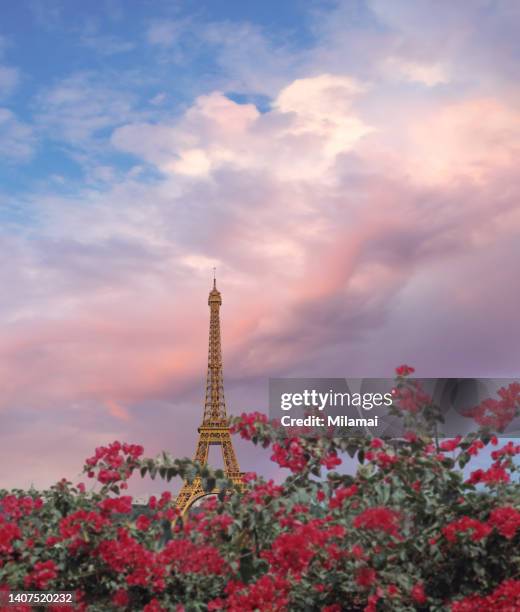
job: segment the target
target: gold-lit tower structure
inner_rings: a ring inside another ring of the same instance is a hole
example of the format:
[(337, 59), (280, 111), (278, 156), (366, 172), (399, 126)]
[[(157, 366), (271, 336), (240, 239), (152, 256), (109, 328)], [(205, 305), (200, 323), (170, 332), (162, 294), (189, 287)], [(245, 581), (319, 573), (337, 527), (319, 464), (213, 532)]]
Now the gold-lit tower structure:
[[(216, 445), (221, 447), (223, 459), (225, 476), (237, 484), (242, 484), (242, 476), (232, 443), (224, 396), (220, 323), (220, 307), (222, 303), (221, 295), (216, 286), (216, 280), (214, 277), (212, 290), (209, 294), (208, 303), (210, 310), (209, 349), (204, 411), (202, 423), (198, 430), (198, 441), (194, 460), (203, 465), (207, 464), (210, 445)], [(196, 478), (191, 484), (185, 481), (176, 500), (176, 506), (182, 514), (198, 499), (208, 494), (202, 487), (200, 478)]]

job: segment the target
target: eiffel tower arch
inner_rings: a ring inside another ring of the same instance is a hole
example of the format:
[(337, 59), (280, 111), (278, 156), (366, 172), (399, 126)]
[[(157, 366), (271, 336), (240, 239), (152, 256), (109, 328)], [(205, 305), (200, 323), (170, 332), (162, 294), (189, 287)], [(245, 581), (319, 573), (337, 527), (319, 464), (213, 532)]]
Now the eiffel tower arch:
[[(220, 446), (222, 453), (225, 476), (237, 484), (241, 484), (243, 479), (233, 446), (230, 431), (224, 396), (220, 324), (220, 307), (222, 303), (221, 295), (216, 286), (216, 281), (214, 277), (212, 290), (209, 294), (208, 303), (210, 311), (209, 348), (204, 410), (202, 423), (198, 430), (198, 440), (194, 460), (203, 465), (208, 463), (209, 447), (213, 445)], [(195, 501), (208, 494), (202, 487), (200, 478), (196, 478), (192, 484), (185, 481), (176, 499), (176, 506), (183, 515), (192, 506)]]

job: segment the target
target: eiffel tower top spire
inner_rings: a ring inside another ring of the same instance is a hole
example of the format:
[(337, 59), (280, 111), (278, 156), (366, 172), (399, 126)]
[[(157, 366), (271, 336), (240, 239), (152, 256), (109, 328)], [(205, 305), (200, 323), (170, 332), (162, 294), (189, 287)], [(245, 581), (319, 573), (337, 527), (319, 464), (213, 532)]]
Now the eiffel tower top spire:
[(220, 307), (222, 303), (221, 295), (216, 286), (215, 268), (214, 270), (213, 287), (209, 294), (208, 300), (208, 304), (210, 308), (210, 319), (209, 340), (208, 363), (204, 413), (202, 426), (214, 426), (221, 427), (227, 425), (227, 416), (224, 396), (222, 362), (220, 323)]

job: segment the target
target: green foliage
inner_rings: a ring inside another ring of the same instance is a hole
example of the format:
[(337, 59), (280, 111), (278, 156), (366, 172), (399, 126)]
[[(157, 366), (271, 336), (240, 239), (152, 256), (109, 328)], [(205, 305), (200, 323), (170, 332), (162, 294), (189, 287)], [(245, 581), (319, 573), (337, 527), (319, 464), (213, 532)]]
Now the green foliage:
[[(140, 447), (116, 442), (100, 449), (86, 462), (85, 473), (101, 483), (99, 492), (89, 492), (64, 480), (45, 492), (0, 491), (0, 587), (11, 590), (76, 590), (79, 610), (176, 610), (222, 610), (381, 611), (498, 609), (499, 602), (509, 601), (512, 610), (520, 608), (520, 490), (515, 459), (520, 447), (510, 442), (499, 449), (498, 440), (486, 429), (456, 440), (440, 441), (435, 436), (440, 411), (425, 399), (420, 410), (405, 411), (398, 404), (393, 408), (414, 432), (399, 440), (322, 437), (289, 438), (262, 415), (245, 415), (234, 421), (233, 429), (255, 444), (272, 448), (272, 460), (291, 471), (280, 485), (249, 473), (242, 486), (235, 486), (221, 471), (164, 453), (155, 458), (144, 458)], [(179, 517), (170, 494), (151, 500), (147, 508), (136, 509), (122, 492), (133, 473), (170, 480), (177, 476), (191, 483), (198, 478), (207, 493), (220, 492), (183, 520)], [(493, 449), (493, 463), (488, 470), (475, 470), (468, 478), (462, 470), (486, 445)], [(339, 473), (336, 469), (347, 456), (358, 461), (354, 474)], [(410, 388), (404, 377), (399, 377), (399, 388)]]

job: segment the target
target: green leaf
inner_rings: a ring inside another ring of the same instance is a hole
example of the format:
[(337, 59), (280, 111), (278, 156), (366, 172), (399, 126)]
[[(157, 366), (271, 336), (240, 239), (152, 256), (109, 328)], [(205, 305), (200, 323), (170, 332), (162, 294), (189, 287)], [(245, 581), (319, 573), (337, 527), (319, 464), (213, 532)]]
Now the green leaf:
[(467, 453), (461, 453), (461, 454), (458, 459), (458, 461), (460, 468), (464, 468), (469, 462), (471, 458)]

